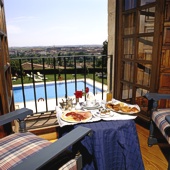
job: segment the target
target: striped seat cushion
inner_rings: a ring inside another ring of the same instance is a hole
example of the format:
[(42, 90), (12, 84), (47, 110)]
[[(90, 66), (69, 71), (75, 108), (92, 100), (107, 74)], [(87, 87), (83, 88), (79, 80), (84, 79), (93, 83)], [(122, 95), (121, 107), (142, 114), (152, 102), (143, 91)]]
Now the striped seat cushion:
[(52, 143), (35, 135), (29, 132), (26, 133), (16, 133), (0, 139), (0, 170), (4, 170), (9, 169), (15, 166), (20, 163), (25, 159), (41, 149), (51, 144)]
[(166, 116), (169, 115), (170, 115), (170, 109), (158, 109), (158, 110), (153, 112), (152, 116), (152, 120), (154, 121), (156, 125), (159, 129), (170, 145), (170, 125), (165, 119)]
[(59, 170), (77, 170), (77, 166), (76, 161), (75, 159), (72, 159), (69, 161), (68, 162), (58, 169)]

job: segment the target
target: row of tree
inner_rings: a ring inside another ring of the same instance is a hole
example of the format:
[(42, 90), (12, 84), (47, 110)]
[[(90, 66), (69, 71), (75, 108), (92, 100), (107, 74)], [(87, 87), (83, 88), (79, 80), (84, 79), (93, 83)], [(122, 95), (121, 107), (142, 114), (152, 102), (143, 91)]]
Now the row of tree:
[[(75, 65), (75, 60), (76, 62), (76, 63), (80, 63), (81, 66), (84, 67), (84, 61), (86, 62), (85, 67), (89, 67), (93, 68), (94, 66), (97, 67), (107, 67), (107, 49), (108, 43), (109, 42), (105, 41), (103, 43), (103, 50), (101, 54), (101, 56), (94, 56), (96, 55), (86, 56), (87, 55), (83, 52), (79, 53), (79, 55), (75, 56), (64, 54), (66, 55), (62, 56), (61, 57), (60, 52), (57, 57), (55, 57), (51, 55), (45, 56), (37, 55), (37, 54), (29, 56), (24, 56), (24, 55), (19, 57), (21, 60), (18, 59), (18, 56), (14, 56), (15, 55), (10, 56), (11, 60), (11, 70), (13, 75), (15, 75), (17, 73), (19, 73), (22, 68), (21, 64), (28, 62), (32, 63), (31, 62), (33, 59), (33, 63), (36, 64), (46, 65), (52, 67), (52, 69), (55, 65), (55, 67), (60, 66), (65, 67), (63, 66), (70, 67), (74, 67)], [(95, 59), (95, 63), (94, 64), (93, 59)], [(15, 58), (17, 57), (17, 59)], [(76, 57), (76, 61), (75, 59)]]

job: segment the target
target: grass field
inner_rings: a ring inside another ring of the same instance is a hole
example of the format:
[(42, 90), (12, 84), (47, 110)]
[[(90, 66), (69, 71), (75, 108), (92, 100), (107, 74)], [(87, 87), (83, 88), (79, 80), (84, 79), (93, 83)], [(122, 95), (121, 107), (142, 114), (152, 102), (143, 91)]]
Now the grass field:
[[(23, 83), (25, 84), (29, 83), (33, 83), (33, 79), (26, 76), (24, 77), (23, 78)], [(45, 75), (46, 79), (47, 77), (46, 82), (54, 81), (55, 80), (54, 75)], [(67, 74), (66, 76), (66, 80), (69, 80), (74, 79), (74, 76), (71, 74)], [(21, 78), (16, 79), (18, 80), (12, 82), (13, 85), (21, 84)], [(62, 75), (61, 73), (61, 78), (60, 80), (58, 79), (58, 75), (56, 75), (56, 79), (57, 81), (63, 80), (65, 80), (65, 75)], [(79, 79), (83, 79), (84, 77), (85, 76), (81, 74), (77, 74), (77, 77), (75, 78)], [(95, 80), (101, 83), (102, 83), (102, 79), (98, 77), (99, 76), (95, 76)], [(93, 79), (93, 74), (90, 74), (86, 75), (86, 79), (87, 78)], [(104, 84), (107, 84), (107, 79), (103, 79), (104, 80)]]

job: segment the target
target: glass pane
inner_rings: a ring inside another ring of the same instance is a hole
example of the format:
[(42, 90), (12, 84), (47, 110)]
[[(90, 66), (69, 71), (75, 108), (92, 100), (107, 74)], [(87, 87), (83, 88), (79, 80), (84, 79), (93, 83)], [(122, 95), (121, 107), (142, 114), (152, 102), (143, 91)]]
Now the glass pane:
[(135, 30), (136, 25), (135, 27), (136, 20), (135, 15), (136, 17), (135, 13), (130, 13), (132, 14), (128, 14), (124, 15), (123, 21), (124, 31), (125, 36), (126, 35), (130, 34), (134, 34)]
[(148, 90), (140, 88), (137, 88), (136, 91), (136, 98), (140, 98), (138, 97), (145, 96), (148, 92)]
[(138, 54), (137, 58), (141, 60), (150, 60), (150, 61), (152, 60), (152, 56), (153, 42), (153, 37), (143, 37), (139, 38), (138, 50)]
[(125, 10), (128, 10), (136, 7), (137, 1), (138, 0), (127, 0), (129, 1), (125, 0), (124, 0), (125, 8)]
[(123, 75), (123, 80), (130, 81), (128, 82), (133, 82), (133, 78), (134, 68), (134, 64), (133, 66), (132, 62), (124, 62), (123, 67), (124, 68)]
[(127, 38), (129, 39), (124, 39), (124, 58), (133, 59), (134, 59), (134, 42), (133, 38)]
[(155, 7), (151, 7), (153, 8), (148, 8), (144, 10), (140, 11), (140, 20), (139, 33), (147, 33), (154, 32), (154, 28), (155, 12)]
[(141, 0), (141, 6), (144, 5), (155, 2), (157, 0)]
[(151, 65), (149, 64), (138, 63), (137, 66), (137, 82), (135, 83), (146, 86), (150, 86), (151, 69)]
[(122, 99), (129, 103), (130, 103), (130, 99), (132, 98), (132, 86), (126, 84), (122, 84), (123, 88), (122, 93)]

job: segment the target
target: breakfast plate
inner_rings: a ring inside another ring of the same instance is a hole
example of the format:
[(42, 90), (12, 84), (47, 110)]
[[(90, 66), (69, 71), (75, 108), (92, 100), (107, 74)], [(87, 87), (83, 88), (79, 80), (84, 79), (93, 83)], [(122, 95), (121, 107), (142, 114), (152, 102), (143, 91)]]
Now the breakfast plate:
[(90, 120), (92, 117), (92, 113), (89, 111), (81, 111), (76, 110), (72, 111), (65, 111), (63, 114), (62, 112), (61, 119), (67, 122), (74, 123), (86, 122)]
[(124, 114), (135, 114), (139, 112), (140, 112), (140, 107), (138, 105), (126, 104), (126, 103), (115, 100), (116, 101), (111, 101), (106, 103), (106, 108), (107, 108), (115, 112), (121, 113)]

